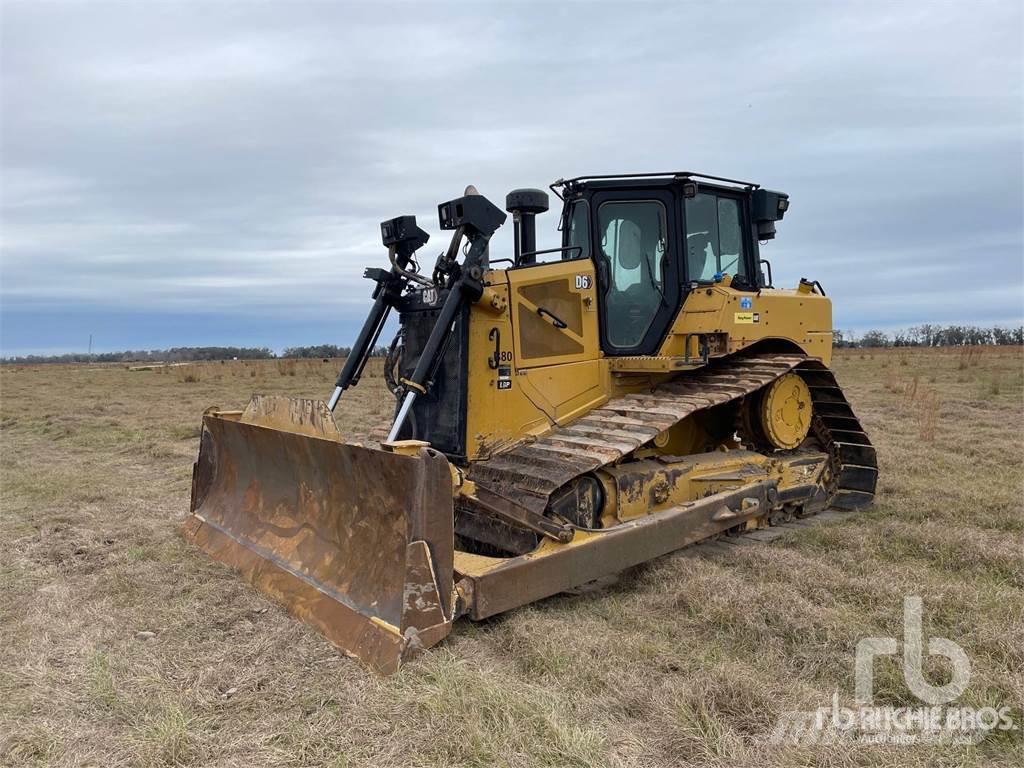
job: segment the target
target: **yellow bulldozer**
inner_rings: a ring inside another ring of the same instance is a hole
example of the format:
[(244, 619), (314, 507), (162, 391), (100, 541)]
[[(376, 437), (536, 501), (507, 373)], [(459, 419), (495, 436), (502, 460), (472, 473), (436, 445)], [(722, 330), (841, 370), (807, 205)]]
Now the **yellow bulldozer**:
[[(344, 650), (385, 674), (446, 637), (459, 617), (480, 620), (564, 591), (716, 535), (737, 535), (833, 507), (851, 509), (872, 503), (877, 477), (876, 452), (832, 374), (832, 307), (819, 282), (803, 279), (792, 289), (773, 288), (770, 263), (760, 257), (759, 245), (772, 239), (789, 206), (788, 195), (745, 182), (690, 172), (563, 178), (549, 187), (561, 202), (561, 247), (537, 250), (536, 218), (550, 206), (547, 192), (524, 188), (507, 194), (505, 212), (474, 190), (438, 206), (440, 228), (453, 234), (428, 275), (416, 256), (429, 237), (409, 215), (380, 224), (390, 264), (365, 271), (374, 284), (372, 307), (328, 401), (255, 395), (242, 411), (210, 410), (205, 415), (184, 535), (213, 557), (230, 565)], [(356, 385), (393, 309), (400, 324), (385, 361), (386, 379), (396, 398), (394, 417), (378, 445), (345, 442), (331, 414), (346, 391)], [(491, 239), (508, 215), (514, 218), (514, 248), (510, 258), (490, 258)]]

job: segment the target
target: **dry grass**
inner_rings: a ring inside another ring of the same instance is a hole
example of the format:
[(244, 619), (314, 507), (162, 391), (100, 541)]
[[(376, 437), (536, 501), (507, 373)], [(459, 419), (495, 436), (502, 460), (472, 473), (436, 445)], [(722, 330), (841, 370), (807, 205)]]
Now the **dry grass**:
[[(859, 516), (794, 533), (770, 545), (738, 548), (734, 557), (668, 557), (630, 572), (605, 590), (551, 599), (481, 624), (459, 623), (450, 639), (392, 678), (378, 679), (176, 536), (188, 504), (190, 466), (197, 449), (199, 415), (208, 405), (240, 406), (253, 391), (325, 397), (338, 366), (314, 361), (212, 363), (133, 372), (120, 366), (0, 368), (2, 465), (0, 599), (0, 764), (9, 765), (673, 765), (1019, 765), (1024, 759), (1019, 732), (972, 747), (771, 746), (767, 739), (781, 711), (827, 706), (833, 692), (851, 698), (853, 649), (863, 636), (900, 635), (903, 595), (923, 596), (927, 635), (947, 636), (963, 646), (974, 664), (966, 704), (1020, 703), (1024, 689), (1024, 512), (1022, 353), (1020, 349), (853, 351), (838, 357), (835, 370), (880, 450), (882, 476), (877, 507)], [(339, 424), (358, 437), (387, 417), (391, 406), (376, 368), (340, 407)], [(897, 668), (882, 664), (877, 676), (882, 703), (914, 705)]]

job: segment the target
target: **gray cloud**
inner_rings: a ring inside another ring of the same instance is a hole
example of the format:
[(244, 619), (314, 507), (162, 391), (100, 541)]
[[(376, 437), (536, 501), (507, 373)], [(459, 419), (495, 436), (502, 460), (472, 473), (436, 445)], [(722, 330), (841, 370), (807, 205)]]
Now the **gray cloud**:
[[(436, 205), (472, 182), (497, 202), (512, 186), (542, 186), (561, 175), (688, 168), (753, 180), (791, 193), (793, 205), (776, 241), (764, 249), (780, 283), (805, 275), (821, 279), (834, 297), (837, 327), (891, 327), (924, 321), (1019, 322), (1024, 315), (1021, 7), (1017, 2), (634, 4), (426, 5), (164, 2), (157, 4), (4, 4), (2, 23), (0, 286), (6, 347), (53, 347), (60, 342), (11, 330), (37, 313), (83, 305), (91, 311), (255, 315), (268, 330), (278, 317), (322, 319), (322, 333), (290, 342), (346, 341), (352, 329), (333, 324), (334, 315), (352, 316), (365, 301), (361, 267), (383, 261), (376, 222), (399, 213), (413, 213), (436, 235)], [(542, 220), (542, 245), (555, 244), (555, 215)], [(121, 346), (146, 345), (127, 332)], [(495, 249), (511, 247), (507, 231)]]

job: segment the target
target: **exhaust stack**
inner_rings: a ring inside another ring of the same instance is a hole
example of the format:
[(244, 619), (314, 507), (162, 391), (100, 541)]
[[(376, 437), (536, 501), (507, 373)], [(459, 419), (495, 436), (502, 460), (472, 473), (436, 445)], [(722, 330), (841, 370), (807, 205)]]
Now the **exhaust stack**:
[(549, 199), (547, 193), (538, 189), (527, 188), (512, 190), (506, 197), (506, 210), (513, 214), (515, 244), (514, 249), (514, 257), (516, 265), (527, 265), (536, 263), (536, 228), (535, 215), (549, 210)]

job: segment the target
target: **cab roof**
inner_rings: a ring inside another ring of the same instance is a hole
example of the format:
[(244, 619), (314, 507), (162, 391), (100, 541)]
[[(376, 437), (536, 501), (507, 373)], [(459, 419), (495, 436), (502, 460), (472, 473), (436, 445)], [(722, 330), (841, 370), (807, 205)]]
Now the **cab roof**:
[(564, 200), (564, 193), (585, 189), (636, 187), (650, 187), (665, 186), (689, 180), (718, 182), (740, 188), (748, 192), (760, 188), (756, 183), (690, 171), (663, 172), (626, 174), (588, 175), (556, 180), (549, 187), (556, 196)]

